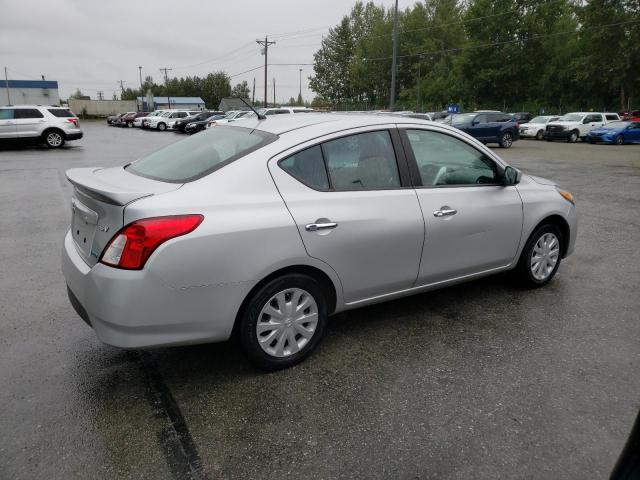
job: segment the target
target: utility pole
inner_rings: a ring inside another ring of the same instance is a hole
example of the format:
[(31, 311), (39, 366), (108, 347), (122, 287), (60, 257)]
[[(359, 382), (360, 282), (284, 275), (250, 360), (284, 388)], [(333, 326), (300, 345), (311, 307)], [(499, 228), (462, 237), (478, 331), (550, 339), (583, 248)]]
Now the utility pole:
[(299, 97), (300, 101), (302, 101), (301, 88), (301, 80), (302, 68), (300, 68), (299, 71)]
[(254, 76), (253, 81), (252, 98), (252, 105), (255, 105), (255, 92), (256, 80)]
[(268, 106), (267, 92), (268, 90), (268, 79), (267, 71), (268, 61), (268, 47), (275, 44), (275, 41), (268, 41), (268, 37), (266, 35), (264, 41), (260, 40), (256, 40), (256, 43), (264, 47), (263, 50), (265, 58), (264, 75), (264, 107), (267, 108)]
[(7, 104), (11, 106), (11, 102), (9, 88), (8, 79), (7, 68), (5, 65), (4, 69), (5, 75), (5, 83), (7, 98)]
[(273, 105), (276, 106), (276, 91), (275, 80), (275, 76), (273, 79)]
[(120, 80), (116, 83), (119, 83), (121, 87), (121, 92), (124, 93), (124, 85), (125, 81), (124, 80)]
[(164, 72), (165, 80), (165, 84), (167, 91), (168, 108), (171, 109), (169, 93), (168, 84), (168, 71), (169, 71), (173, 70), (170, 68), (164, 67), (166, 68), (160, 68), (161, 73), (163, 70)]
[(143, 90), (142, 73), (142, 66), (138, 66), (139, 70), (140, 85), (141, 93), (142, 97), (144, 94)]
[(103, 99), (104, 101), (103, 95), (103, 91), (98, 91), (97, 94), (98, 100), (102, 101)]
[(397, 35), (398, 13), (398, 0), (395, 0), (395, 10), (393, 27), (392, 52), (392, 74), (391, 83), (390, 104), (389, 108), (392, 112), (394, 110), (395, 102), (396, 76), (396, 68), (397, 46)]
[(422, 56), (421, 54), (418, 58), (418, 73), (417, 92), (416, 111), (421, 112), (422, 112), (421, 101), (420, 97), (421, 81), (421, 66)]

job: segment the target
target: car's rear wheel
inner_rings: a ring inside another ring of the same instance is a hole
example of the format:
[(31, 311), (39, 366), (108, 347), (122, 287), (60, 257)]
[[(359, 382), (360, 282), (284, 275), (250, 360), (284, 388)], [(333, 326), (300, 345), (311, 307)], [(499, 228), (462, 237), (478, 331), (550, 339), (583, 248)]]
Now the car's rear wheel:
[(520, 280), (526, 287), (536, 288), (546, 285), (555, 275), (561, 262), (563, 243), (562, 235), (556, 226), (552, 224), (545, 224), (536, 229), (529, 238), (523, 250), (516, 270)]
[(624, 137), (622, 135), (618, 135), (615, 140), (615, 144), (618, 145), (623, 145), (624, 143)]
[(240, 319), (239, 334), (242, 347), (249, 359), (258, 367), (265, 370), (275, 370), (289, 367), (300, 362), (310, 354), (322, 338), (327, 318), (327, 303), (325, 294), (321, 285), (311, 277), (301, 274), (288, 274), (268, 282), (255, 292), (244, 309)]
[(166, 124), (164, 123), (160, 123), (157, 125), (157, 129), (161, 131), (165, 131), (166, 129)]
[(579, 137), (579, 133), (576, 131), (572, 131), (569, 136), (568, 138), (568, 142), (571, 143), (576, 143)]
[(505, 132), (500, 139), (500, 140), (499, 144), (501, 148), (510, 148), (513, 144), (513, 135), (509, 132)]
[(539, 130), (536, 135), (536, 140), (542, 140), (544, 135), (544, 131), (543, 130)]
[(58, 130), (49, 130), (44, 133), (43, 137), (44, 141), (48, 148), (59, 148), (63, 146), (65, 142), (65, 137), (64, 133)]

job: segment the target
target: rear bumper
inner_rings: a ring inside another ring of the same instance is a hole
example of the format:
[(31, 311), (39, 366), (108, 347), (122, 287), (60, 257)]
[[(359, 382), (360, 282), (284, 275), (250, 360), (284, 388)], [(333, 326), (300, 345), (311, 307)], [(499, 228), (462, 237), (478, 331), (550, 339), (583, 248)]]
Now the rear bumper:
[(73, 140), (77, 140), (83, 138), (83, 132), (79, 131), (81, 132), (76, 132), (66, 133), (65, 138), (65, 139), (69, 141)]
[(62, 271), (68, 287), (70, 300), (75, 310), (94, 330), (100, 341), (121, 348), (141, 348), (213, 342), (227, 340), (231, 335), (237, 311), (253, 282), (241, 285), (222, 284), (208, 288), (172, 287), (155, 272), (146, 267), (139, 271), (120, 270), (99, 263), (92, 267), (86, 264), (77, 251), (70, 233), (66, 233), (62, 254)]

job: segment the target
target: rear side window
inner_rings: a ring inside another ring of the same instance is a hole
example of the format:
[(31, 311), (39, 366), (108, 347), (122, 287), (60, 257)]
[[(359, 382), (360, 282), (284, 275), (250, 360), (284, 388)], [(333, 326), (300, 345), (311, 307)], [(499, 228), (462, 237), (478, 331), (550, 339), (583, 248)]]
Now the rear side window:
[(13, 119), (14, 117), (14, 113), (13, 109), (0, 109), (0, 120), (6, 120)]
[(125, 167), (127, 171), (145, 177), (167, 182), (182, 183), (198, 179), (276, 140), (278, 136), (265, 132), (246, 128), (226, 126), (219, 126), (214, 129), (210, 129), (168, 146), (148, 156), (134, 162)]
[(317, 145), (292, 155), (280, 162), (280, 166), (292, 176), (308, 186), (315, 189), (324, 190), (329, 189), (329, 183), (320, 145)]
[(37, 109), (24, 109), (20, 108), (14, 110), (14, 118), (19, 119), (29, 119), (42, 118), (45, 116)]
[(64, 118), (68, 118), (75, 117), (75, 114), (68, 109), (48, 109), (49, 112), (53, 115), (57, 117)]
[(279, 162), (281, 168), (309, 187), (321, 190), (346, 191), (401, 188), (401, 184), (394, 150), (390, 135), (387, 130), (352, 135), (332, 140), (297, 153)]
[(619, 119), (617, 115), (607, 114), (606, 117), (607, 120), (617, 120)]

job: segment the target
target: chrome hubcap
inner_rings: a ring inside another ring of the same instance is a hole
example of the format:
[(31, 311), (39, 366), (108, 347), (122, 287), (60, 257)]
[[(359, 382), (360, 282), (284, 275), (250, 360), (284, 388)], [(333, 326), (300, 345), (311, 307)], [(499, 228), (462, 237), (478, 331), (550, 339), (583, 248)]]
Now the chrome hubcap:
[(530, 262), (530, 266), (533, 277), (537, 280), (542, 281), (549, 277), (553, 271), (559, 259), (559, 242), (557, 237), (552, 233), (546, 233), (539, 238), (534, 247)]
[(256, 327), (256, 331), (258, 342), (263, 350), (268, 354), (275, 357), (287, 357), (300, 351), (312, 338), (316, 330), (318, 319), (318, 307), (313, 297), (305, 290), (294, 288), (281, 291), (272, 297), (261, 310)]
[(58, 146), (62, 143), (62, 138), (59, 134), (55, 133), (51, 133), (47, 136), (47, 140), (50, 145), (54, 146)]

